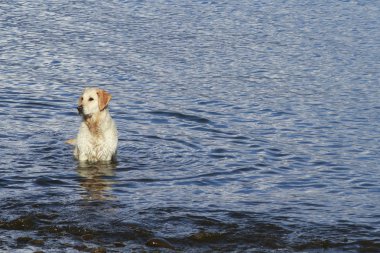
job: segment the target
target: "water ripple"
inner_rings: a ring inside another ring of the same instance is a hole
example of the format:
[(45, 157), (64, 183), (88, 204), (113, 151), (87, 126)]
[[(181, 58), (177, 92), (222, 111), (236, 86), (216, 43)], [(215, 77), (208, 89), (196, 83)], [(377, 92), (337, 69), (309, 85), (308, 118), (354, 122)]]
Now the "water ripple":
[[(0, 2), (0, 210), (0, 251), (103, 251), (150, 252), (153, 246), (187, 252), (229, 252), (233, 251), (292, 252), (379, 252), (379, 171), (380, 143), (378, 47), (379, 35), (379, 5), (377, 1), (300, 2), (290, 1), (186, 1), (180, 2), (106, 1), (17, 1)], [(75, 109), (80, 90), (86, 86), (102, 86), (113, 95), (109, 108), (119, 130), (118, 163), (83, 166), (74, 161), (71, 147), (64, 145), (64, 141), (75, 137), (81, 120)]]

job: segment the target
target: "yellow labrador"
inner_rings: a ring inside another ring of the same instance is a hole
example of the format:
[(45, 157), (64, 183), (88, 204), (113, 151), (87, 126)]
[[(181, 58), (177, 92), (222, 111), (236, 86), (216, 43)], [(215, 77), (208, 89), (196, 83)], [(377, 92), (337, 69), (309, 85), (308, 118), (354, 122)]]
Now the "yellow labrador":
[(111, 95), (102, 89), (96, 88), (86, 88), (83, 93), (78, 102), (78, 112), (82, 115), (83, 119), (76, 139), (67, 140), (67, 143), (75, 146), (74, 153), (75, 158), (81, 161), (97, 162), (100, 161), (110, 161), (116, 159), (116, 152), (118, 140), (118, 135), (115, 123), (111, 117), (108, 108), (108, 104), (111, 99)]

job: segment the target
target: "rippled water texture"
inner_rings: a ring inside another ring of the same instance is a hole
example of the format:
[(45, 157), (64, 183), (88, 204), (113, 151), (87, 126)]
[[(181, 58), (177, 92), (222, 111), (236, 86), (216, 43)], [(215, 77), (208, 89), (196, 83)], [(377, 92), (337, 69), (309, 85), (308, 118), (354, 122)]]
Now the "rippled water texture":
[[(380, 252), (380, 158), (379, 1), (146, 1), (41, 1), (5, 0), (0, 5), (0, 251), (9, 252), (152, 252), (358, 252)], [(109, 107), (121, 133), (117, 164), (79, 166), (72, 156), (71, 147), (64, 145), (64, 141), (75, 136), (80, 120), (75, 109), (77, 99), (84, 86), (102, 86), (114, 96)]]

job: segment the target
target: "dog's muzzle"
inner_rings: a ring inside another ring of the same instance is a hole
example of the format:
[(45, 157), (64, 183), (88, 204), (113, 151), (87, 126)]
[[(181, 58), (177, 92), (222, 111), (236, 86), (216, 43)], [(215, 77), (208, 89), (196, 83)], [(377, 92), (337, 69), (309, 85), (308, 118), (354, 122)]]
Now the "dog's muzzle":
[(77, 109), (79, 114), (83, 114), (83, 106), (78, 106)]

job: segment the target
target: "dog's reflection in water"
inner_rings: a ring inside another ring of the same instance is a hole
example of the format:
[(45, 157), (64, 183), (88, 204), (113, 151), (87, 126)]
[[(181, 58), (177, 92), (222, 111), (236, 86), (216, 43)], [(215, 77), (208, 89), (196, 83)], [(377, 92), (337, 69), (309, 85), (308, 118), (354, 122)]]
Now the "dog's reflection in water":
[(81, 161), (77, 169), (80, 178), (80, 186), (85, 190), (85, 194), (84, 199), (89, 200), (107, 200), (114, 199), (111, 193), (112, 186), (113, 182), (112, 178), (115, 174), (116, 164), (107, 162), (103, 163), (89, 164)]

